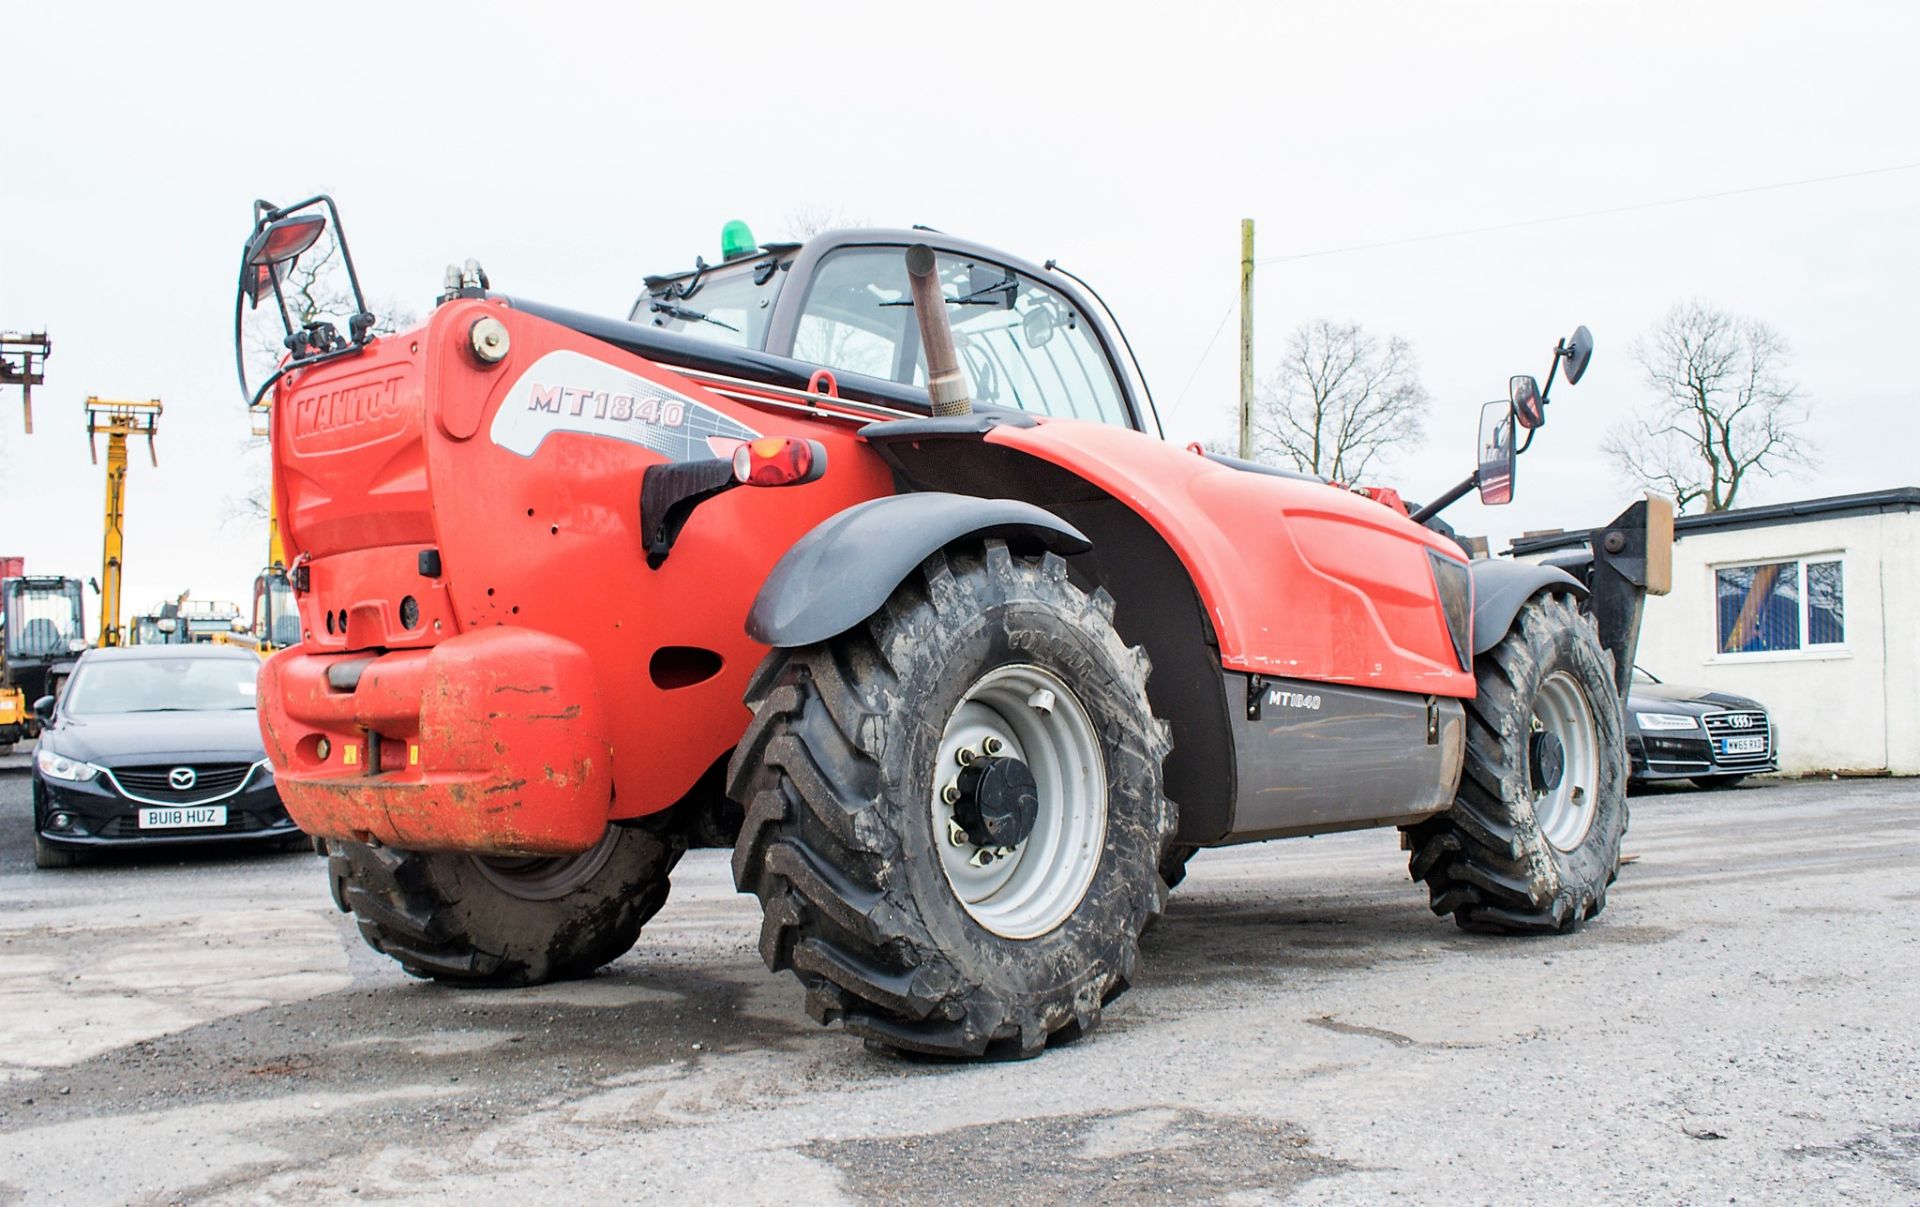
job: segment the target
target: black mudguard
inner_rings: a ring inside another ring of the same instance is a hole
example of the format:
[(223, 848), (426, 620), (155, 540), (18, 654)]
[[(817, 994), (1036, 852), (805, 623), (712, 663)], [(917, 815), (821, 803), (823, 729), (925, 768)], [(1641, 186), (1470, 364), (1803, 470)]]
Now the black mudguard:
[(1583, 600), (1588, 594), (1588, 588), (1563, 570), (1556, 567), (1501, 559), (1480, 558), (1468, 563), (1474, 586), (1474, 605), (1472, 619), (1472, 654), (1478, 657), (1499, 643), (1528, 599), (1542, 590), (1567, 594)]
[(792, 648), (813, 644), (837, 636), (877, 612), (892, 592), (926, 557), (955, 541), (970, 537), (995, 537), (1065, 555), (1090, 550), (1091, 542), (1076, 528), (1035, 504), (1008, 499), (990, 499), (943, 492), (921, 492), (882, 497), (850, 507), (821, 522), (791, 547), (774, 566), (758, 594), (746, 622), (746, 633), (754, 640), (773, 647)]

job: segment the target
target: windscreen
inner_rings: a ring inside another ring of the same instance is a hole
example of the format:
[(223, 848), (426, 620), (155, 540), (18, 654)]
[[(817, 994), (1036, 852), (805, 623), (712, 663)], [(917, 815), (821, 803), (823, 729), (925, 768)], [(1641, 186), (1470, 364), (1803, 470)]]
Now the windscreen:
[(82, 637), (80, 583), (72, 581), (56, 586), (32, 586), (26, 580), (16, 579), (8, 582), (6, 650), (12, 656), (43, 657), (69, 653)]
[(260, 663), (255, 658), (149, 658), (87, 661), (69, 683), (61, 709), (72, 716), (98, 716), (149, 712), (250, 711), (255, 709), (255, 683)]
[(630, 313), (630, 321), (735, 347), (764, 349), (773, 303), (785, 274), (774, 259), (763, 258), (737, 262), (666, 283), (642, 296)]

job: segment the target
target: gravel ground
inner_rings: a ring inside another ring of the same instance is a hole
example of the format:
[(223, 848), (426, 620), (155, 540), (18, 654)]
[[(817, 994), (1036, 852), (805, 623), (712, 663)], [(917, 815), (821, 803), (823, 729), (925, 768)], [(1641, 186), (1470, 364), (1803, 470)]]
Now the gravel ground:
[(1389, 831), (1203, 853), (1147, 944), (1146, 973), (1092, 1038), (1025, 1063), (959, 1066), (878, 1055), (805, 1019), (796, 985), (760, 967), (755, 902), (733, 894), (723, 852), (694, 852), (677, 872), (675, 896), (633, 952), (590, 981), (523, 991), (450, 991), (412, 980), (366, 948), (327, 898), (321, 862), (309, 855), (206, 851), (40, 873), (31, 868), (25, 776), (0, 775), (0, 1203), (288, 1202), (397, 1200), (638, 1201), (697, 1192), (719, 1201), (1137, 1203), (1920, 1202), (1920, 781), (1805, 782), (1636, 795), (1627, 867), (1600, 920), (1564, 940), (1467, 937), (1429, 914)]

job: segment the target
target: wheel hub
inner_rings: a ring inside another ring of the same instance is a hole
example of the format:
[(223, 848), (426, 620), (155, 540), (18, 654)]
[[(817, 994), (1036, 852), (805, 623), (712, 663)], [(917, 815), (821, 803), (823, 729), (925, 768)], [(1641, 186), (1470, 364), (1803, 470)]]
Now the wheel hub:
[(953, 805), (953, 819), (975, 845), (1009, 847), (1023, 843), (1032, 832), (1038, 813), (1038, 785), (1030, 768), (1020, 759), (1009, 757), (983, 757), (962, 768), (957, 781), (958, 798)]
[(1536, 695), (1527, 747), (1529, 766), (1527, 777), (1533, 791), (1535, 816), (1541, 834), (1554, 848), (1569, 852), (1578, 849), (1592, 825), (1598, 808), (1601, 762), (1595, 713), (1583, 686), (1565, 669), (1552, 672), (1541, 684)]
[(1072, 915), (1093, 880), (1105, 844), (1107, 785), (1100, 737), (1087, 710), (1067, 682), (1051, 671), (1028, 663), (993, 667), (974, 681), (948, 719), (934, 757), (931, 816), (939, 863), (958, 901), (975, 923), (1004, 939), (1035, 939), (1062, 924)]
[(1559, 786), (1565, 769), (1565, 750), (1562, 741), (1556, 734), (1544, 730), (1531, 734), (1529, 760), (1532, 786), (1535, 792), (1551, 791)]

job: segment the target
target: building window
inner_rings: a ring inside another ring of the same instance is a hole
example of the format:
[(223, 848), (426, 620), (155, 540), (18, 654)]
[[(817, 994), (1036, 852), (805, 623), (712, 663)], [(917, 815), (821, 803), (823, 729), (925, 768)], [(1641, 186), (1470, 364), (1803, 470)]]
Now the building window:
[(1843, 563), (1837, 558), (1810, 558), (1788, 561), (1721, 567), (1716, 572), (1719, 653), (1725, 654), (1785, 652), (1842, 645), (1845, 641)]

